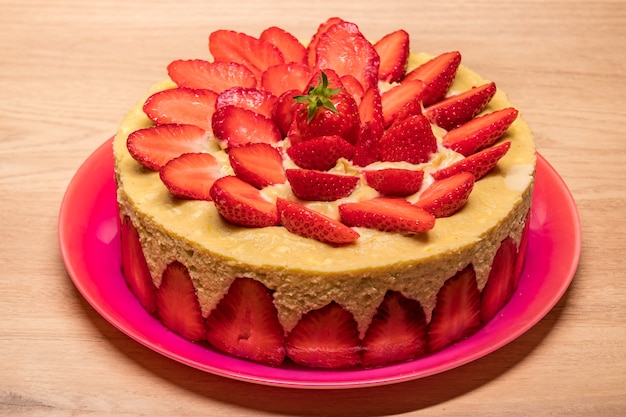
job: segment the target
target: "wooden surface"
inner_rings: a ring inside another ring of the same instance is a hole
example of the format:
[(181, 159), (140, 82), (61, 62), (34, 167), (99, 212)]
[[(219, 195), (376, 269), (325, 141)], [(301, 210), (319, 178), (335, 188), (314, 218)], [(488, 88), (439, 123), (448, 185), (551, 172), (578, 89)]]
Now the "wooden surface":
[[(623, 226), (626, 200), (626, 84), (626, 6), (623, 1), (452, 1), (446, 2), (361, 0), (357, 3), (320, 1), (158, 1), (0, 0), (0, 271), (0, 415), (15, 416), (248, 416), (271, 415), (344, 416), (418, 415), (439, 416), (561, 415), (600, 416), (624, 415), (626, 411), (626, 240)], [(316, 391), (275, 388), (236, 381), (202, 372), (161, 356), (124, 335), (96, 313), (75, 288), (63, 264), (57, 241), (57, 217), (63, 194), (78, 166), (115, 131), (124, 114), (152, 83), (164, 77), (166, 65), (175, 58), (206, 57), (207, 36), (212, 30), (227, 28), (257, 35), (267, 26), (278, 25), (307, 40), (320, 22), (334, 14), (357, 23), (371, 40), (402, 27), (412, 35), (412, 49), (435, 53), (459, 49), (466, 65), (499, 83), (533, 128), (540, 153), (554, 166), (572, 191), (580, 212), (583, 242), (579, 268), (567, 293), (547, 316), (521, 337), (494, 353), (460, 368), (411, 382), (364, 389)]]

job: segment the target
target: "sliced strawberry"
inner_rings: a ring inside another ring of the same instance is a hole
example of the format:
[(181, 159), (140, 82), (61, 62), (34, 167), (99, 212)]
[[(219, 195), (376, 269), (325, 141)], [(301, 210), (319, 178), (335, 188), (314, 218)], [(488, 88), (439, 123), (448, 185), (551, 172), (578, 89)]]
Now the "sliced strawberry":
[(257, 81), (252, 72), (244, 65), (232, 62), (211, 62), (204, 60), (194, 59), (192, 60), (176, 60), (170, 63), (167, 68), (169, 77), (176, 83), (178, 87), (184, 87), (194, 89), (206, 89), (211, 90), (219, 94), (226, 89), (237, 86), (245, 88), (251, 88), (257, 86)]
[(333, 135), (331, 136), (322, 136), (298, 143), (288, 148), (287, 153), (289, 156), (298, 167), (310, 170), (327, 171), (336, 165), (339, 158), (352, 159), (355, 151), (355, 147), (340, 136)]
[(374, 199), (357, 202), (342, 203), (338, 206), (342, 222), (348, 226), (353, 227), (361, 227), (370, 228), (386, 232), (398, 232), (411, 234), (420, 233), (424, 233), (433, 228), (435, 224), (435, 217), (424, 210), (414, 206), (403, 198), (393, 197), (379, 197)]
[(356, 322), (350, 313), (334, 301), (323, 307), (306, 313), (288, 335), (286, 341), (287, 355), (296, 363), (307, 366), (323, 368), (345, 368), (357, 365), (360, 361), (359, 353), (360, 349), (360, 342)]
[(379, 89), (374, 87), (364, 91), (362, 99), (359, 105), (359, 112), (361, 124), (369, 123), (371, 128), (373, 137), (377, 140), (381, 138), (384, 131), (384, 120), (382, 106), (382, 101)]
[(419, 199), (415, 204), (415, 206), (422, 208), (438, 218), (443, 217), (449, 217), (461, 209), (466, 203), (473, 189), (475, 180), (473, 175), (468, 172), (461, 172), (452, 176), (436, 181), (432, 184), (420, 195)]
[(290, 33), (283, 29), (275, 26), (273, 26), (264, 30), (261, 34), (259, 38), (272, 44), (282, 53), (285, 63), (290, 63), (294, 62), (306, 65), (306, 56), (307, 54), (306, 49), (298, 39)]
[(351, 243), (358, 239), (359, 235), (356, 231), (333, 219), (320, 213), (295, 202), (278, 198), (277, 201), (277, 209), (281, 224), (292, 233), (308, 238), (312, 238), (325, 243), (341, 245)]
[(298, 96), (300, 93), (298, 90), (292, 89), (286, 91), (280, 95), (274, 104), (272, 111), (272, 119), (279, 129), (283, 137), (287, 137), (291, 126), (292, 126), (297, 103), (294, 97)]
[(208, 147), (209, 141), (207, 132), (196, 126), (190, 125), (164, 124), (141, 129), (131, 133), (127, 139), (127, 147), (131, 156), (141, 164), (149, 169), (157, 171), (169, 161), (185, 153), (205, 151)]
[(211, 117), (215, 109), (215, 102), (218, 94), (210, 90), (195, 89), (180, 87), (161, 91), (153, 94), (147, 99), (143, 106), (144, 113), (156, 124), (188, 124), (197, 126), (207, 131), (211, 131)]
[(413, 164), (417, 164), (427, 162), (433, 153), (437, 152), (437, 143), (429, 121), (422, 115), (415, 115), (406, 118), (393, 124), (383, 135), (380, 141), (380, 158), (382, 161), (395, 162), (405, 161)]
[(426, 86), (421, 80), (407, 80), (382, 93), (381, 97), (381, 101), (384, 124), (385, 127), (389, 127), (394, 122), (398, 115), (409, 102), (412, 108), (418, 108), (419, 112), (414, 114), (421, 114), (421, 104), (425, 92)]
[(269, 201), (265, 199), (258, 189), (235, 176), (225, 176), (215, 181), (210, 191), (210, 195), (218, 212), (228, 221), (236, 225), (247, 227), (259, 227), (276, 226), (279, 222), (275, 203)]
[(334, 201), (341, 198), (346, 197), (352, 193), (359, 181), (358, 177), (351, 175), (346, 175), (303, 169), (286, 169), (286, 175), (295, 196), (303, 200), (312, 201)]
[(328, 68), (323, 70), (317, 70), (311, 73), (311, 77), (307, 85), (303, 91), (304, 94), (308, 94), (313, 89), (320, 86), (322, 83), (324, 75), (327, 79), (326, 84), (326, 88), (333, 89), (346, 90), (341, 80), (341, 78), (332, 68)]
[(380, 59), (373, 46), (363, 35), (359, 30), (358, 26), (349, 22), (341, 22), (329, 27), (320, 37), (316, 47), (316, 59), (314, 68), (317, 70), (334, 69), (340, 77), (346, 75), (352, 75), (358, 80), (364, 90), (377, 85)]
[(152, 279), (142, 248), (138, 232), (127, 215), (121, 221), (120, 235), (122, 270), (124, 278), (131, 291), (150, 315), (156, 311), (156, 288), (153, 283)]
[(209, 192), (214, 182), (223, 175), (222, 174), (216, 159), (211, 154), (205, 153), (186, 153), (169, 161), (166, 165), (161, 168), (159, 172), (161, 180), (175, 197), (185, 199), (206, 200), (210, 201), (211, 199)]
[(521, 275), (524, 267), (525, 261), (528, 245), (530, 232), (531, 214), (531, 210), (529, 210), (526, 216), (524, 226), (522, 233), (515, 264), (514, 276), (516, 280), (516, 287)]
[(316, 48), (320, 38), (330, 27), (338, 23), (344, 22), (341, 18), (337, 17), (331, 17), (326, 21), (319, 25), (317, 30), (310, 41), (307, 47), (307, 63), (310, 68), (314, 68), (316, 61)]
[(515, 274), (515, 263), (517, 250), (515, 242), (512, 239), (508, 238), (502, 241), (494, 258), (489, 275), (488, 280), (482, 292), (480, 316), (483, 323), (491, 320), (502, 307), (510, 300), (516, 289), (517, 285), (517, 280)]
[(494, 168), (498, 162), (509, 150), (511, 143), (507, 141), (483, 150), (469, 156), (445, 168), (439, 170), (432, 173), (433, 179), (438, 180), (451, 176), (460, 172), (469, 172), (473, 174), (476, 181), (482, 178)]
[(423, 115), (421, 98), (419, 96), (413, 98), (404, 104), (400, 109), (395, 115), (393, 119), (393, 123), (391, 124), (397, 123), (411, 116)]
[(262, 143), (277, 144), (282, 138), (280, 131), (274, 122), (269, 118), (253, 111), (230, 105), (219, 108), (215, 112), (212, 119), (212, 127), (215, 137), (219, 140), (226, 143), (226, 147), (233, 147), (242, 145), (248, 143)]
[(386, 35), (374, 44), (374, 48), (380, 57), (380, 65), (378, 78), (383, 81), (392, 83), (401, 81), (405, 73), (409, 55), (409, 34), (404, 30), (400, 29)]
[(340, 79), (347, 93), (351, 95), (355, 100), (358, 106), (363, 98), (364, 91), (362, 86), (358, 80), (354, 76), (350, 75), (344, 75), (340, 77)]
[(307, 65), (294, 62), (270, 66), (262, 75), (261, 84), (262, 88), (278, 97), (287, 90), (298, 90), (295, 95), (299, 95), (305, 89), (311, 78), (311, 72)]
[(286, 179), (282, 163), (282, 157), (280, 151), (271, 145), (264, 143), (249, 143), (231, 149), (228, 154), (230, 163), (233, 170), (237, 177), (259, 189), (263, 188), (269, 185), (280, 184), (284, 183)]
[(496, 87), (495, 83), (491, 82), (482, 85), (478, 87), (474, 87), (465, 92), (448, 97), (429, 107), (424, 110), (424, 115), (433, 123), (444, 129), (449, 130), (453, 129), (469, 121), (482, 111), (484, 110), (496, 92)]
[(181, 88), (164, 90), (153, 94), (146, 100), (143, 106), (144, 113), (156, 124), (189, 124), (197, 126), (207, 131), (211, 131), (211, 118), (215, 110), (215, 102), (218, 94), (210, 90), (202, 89)]
[(416, 68), (410, 72), (405, 76), (405, 80), (412, 80), (417, 79), (423, 81), (426, 85), (426, 90), (423, 97), (423, 102), (424, 106), (429, 106), (441, 100), (446, 94), (456, 75), (456, 73), (461, 61), (461, 54), (457, 51), (451, 51), (435, 57)]
[(438, 292), (436, 303), (428, 329), (429, 347), (432, 352), (437, 351), (476, 332), (481, 325), (480, 316), (480, 296), (473, 266), (470, 264), (447, 280)]
[(373, 133), (374, 129), (372, 127), (370, 122), (365, 122), (361, 127), (357, 141), (355, 145), (355, 150), (353, 160), (353, 164), (357, 166), (364, 167), (379, 160), (379, 138)]
[(157, 312), (160, 319), (165, 326), (169, 329), (192, 341), (198, 341), (205, 338), (206, 330), (195, 288), (187, 269), (182, 263), (175, 261), (167, 266), (163, 272), (161, 283), (156, 293)]
[(229, 30), (218, 30), (211, 33), (209, 37), (209, 49), (211, 54), (216, 62), (234, 62), (242, 64), (252, 71), (257, 81), (261, 81), (262, 73), (271, 66), (284, 63), (284, 59), (282, 54), (278, 48), (269, 42), (242, 33)]
[(405, 197), (416, 193), (421, 187), (424, 176), (424, 171), (420, 170), (413, 170), (397, 168), (387, 168), (378, 170), (368, 170), (364, 171), (364, 176), (368, 185), (383, 195)]
[(206, 321), (207, 332), (206, 337), (209, 343), (221, 351), (240, 357), (271, 365), (280, 365), (285, 358), (284, 332), (278, 320), (277, 313), (270, 291), (261, 283), (249, 278), (238, 278), (233, 281), (228, 291), (210, 314)]
[(232, 87), (219, 94), (216, 100), (215, 105), (216, 109), (230, 105), (246, 109), (262, 115), (268, 118), (272, 118), (272, 110), (277, 98), (270, 92), (255, 88)]
[(393, 291), (388, 291), (379, 307), (368, 328), (362, 342), (361, 363), (366, 368), (379, 367), (392, 363), (411, 360), (424, 355), (428, 350), (427, 327), (425, 314), (419, 301), (407, 298), (399, 292)]
[(302, 136), (300, 133), (297, 125), (298, 125), (295, 115), (295, 110), (292, 116), (292, 122), (288, 129), (287, 134), (287, 138), (289, 141), (291, 145), (293, 145), (299, 143), (303, 141)]
[(477, 117), (461, 126), (450, 131), (443, 137), (442, 144), (446, 147), (467, 156), (492, 145), (503, 136), (506, 131), (515, 120), (518, 114), (517, 110), (513, 108), (505, 108)]

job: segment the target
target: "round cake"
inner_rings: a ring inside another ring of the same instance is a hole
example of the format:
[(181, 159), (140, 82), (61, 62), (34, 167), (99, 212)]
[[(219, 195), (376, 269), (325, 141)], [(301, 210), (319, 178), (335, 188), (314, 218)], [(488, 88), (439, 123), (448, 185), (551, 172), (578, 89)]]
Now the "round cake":
[(468, 337), (495, 316), (514, 294), (524, 262), (535, 168), (535, 150), (531, 131), (502, 91), (463, 65), (458, 51), (434, 55), (410, 52), (408, 33), (398, 29), (372, 44), (352, 22), (333, 17), (322, 24), (305, 46), (283, 29), (271, 26), (257, 37), (221, 29), (209, 35), (210, 59), (176, 60), (167, 67), (169, 78), (159, 83), (126, 116), (114, 141), (115, 175), (120, 216), (123, 272), (127, 283), (144, 307), (168, 328), (193, 341), (228, 354), (275, 366), (289, 360), (304, 366), (331, 368), (375, 367), (422, 357)]

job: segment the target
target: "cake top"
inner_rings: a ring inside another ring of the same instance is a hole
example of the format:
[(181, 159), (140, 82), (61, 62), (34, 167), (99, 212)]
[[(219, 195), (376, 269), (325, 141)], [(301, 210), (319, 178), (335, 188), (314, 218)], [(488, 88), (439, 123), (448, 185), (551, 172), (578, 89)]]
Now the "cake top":
[[(463, 209), (479, 182), (486, 182), (494, 167), (527, 166), (517, 180), (504, 178), (513, 194), (528, 185), (535, 161), (528, 143), (513, 144), (511, 129), (527, 129), (517, 120), (518, 113), (497, 90), (495, 85), (468, 72), (461, 81), (457, 75), (462, 68), (460, 52), (454, 51), (432, 56), (411, 54), (407, 31), (397, 30), (371, 44), (355, 24), (333, 17), (321, 25), (306, 47), (285, 30), (272, 26), (256, 37), (228, 30), (218, 30), (209, 35), (209, 50), (214, 60), (176, 60), (167, 67), (170, 81), (160, 84), (140, 108), (147, 120), (128, 133), (127, 148), (131, 156), (148, 170), (156, 171), (174, 199), (212, 201), (223, 222), (245, 228), (281, 227), (293, 234), (333, 245), (351, 245), (369, 230), (418, 236), (428, 233), (443, 219), (454, 217)], [(516, 161), (503, 159), (512, 146), (525, 148), (526, 157)]]

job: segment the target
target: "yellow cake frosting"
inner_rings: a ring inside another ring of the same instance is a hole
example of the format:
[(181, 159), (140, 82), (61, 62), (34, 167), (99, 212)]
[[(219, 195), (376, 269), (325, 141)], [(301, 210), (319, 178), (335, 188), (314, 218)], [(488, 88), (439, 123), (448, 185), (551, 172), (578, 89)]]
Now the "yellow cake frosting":
[[(420, 301), (429, 320), (435, 304), (437, 293), (445, 280), (470, 263), (474, 265), (479, 289), (484, 288), (492, 261), (501, 241), (508, 237), (519, 243), (531, 199), (535, 168), (535, 149), (531, 131), (522, 117), (518, 117), (500, 141), (511, 141), (511, 148), (492, 172), (477, 182), (466, 205), (451, 217), (437, 219), (435, 227), (427, 233), (411, 236), (357, 227), (360, 238), (351, 245), (335, 246), (298, 236), (279, 226), (255, 229), (234, 226), (222, 219), (212, 202), (175, 199), (159, 179), (159, 173), (146, 170), (130, 156), (125, 141), (131, 132), (153, 124), (142, 111), (143, 99), (126, 116), (114, 140), (115, 174), (118, 190), (117, 197), (121, 216), (129, 216), (140, 235), (143, 250), (155, 284), (159, 285), (162, 271), (171, 261), (178, 260), (188, 268), (196, 289), (204, 316), (208, 316), (236, 277), (248, 277), (259, 281), (272, 291), (280, 322), (288, 333), (304, 313), (335, 301), (352, 313), (362, 336), (387, 290), (401, 291), (405, 296)], [(448, 94), (456, 94), (488, 81), (461, 65)], [(462, 157), (439, 146), (440, 154), (421, 167), (428, 173)], [(499, 89), (484, 112), (513, 106)], [(223, 173), (229, 173), (228, 158), (215, 142), (207, 148), (221, 162)], [(370, 198), (377, 193), (362, 183), (349, 200)], [(268, 199), (289, 195), (289, 185), (264, 189)], [(311, 207), (333, 216), (336, 212), (336, 203), (308, 203)], [(426, 54), (411, 54), (408, 71), (432, 57)], [(341, 160), (333, 171), (357, 172), (349, 162)], [(170, 80), (157, 84), (151, 92), (176, 86)], [(444, 131), (433, 127), (440, 144)], [(424, 189), (429, 183), (429, 175), (425, 176)]]

